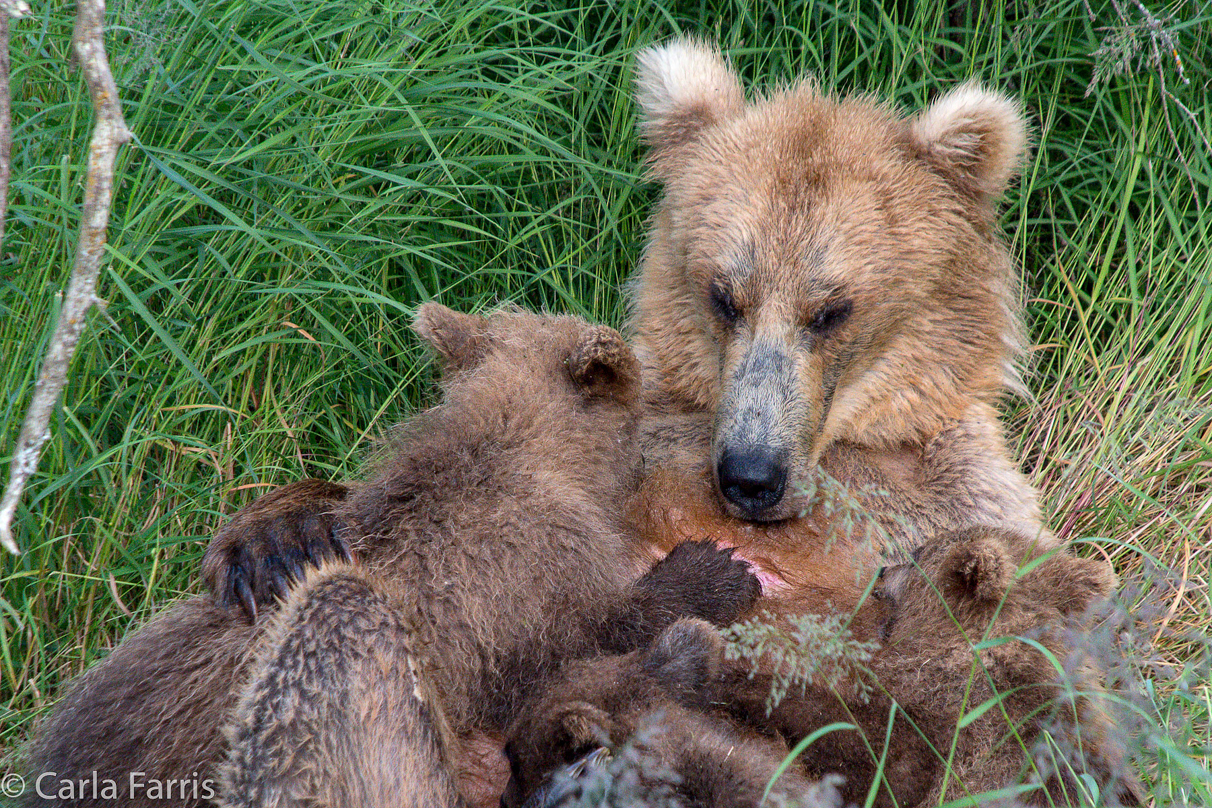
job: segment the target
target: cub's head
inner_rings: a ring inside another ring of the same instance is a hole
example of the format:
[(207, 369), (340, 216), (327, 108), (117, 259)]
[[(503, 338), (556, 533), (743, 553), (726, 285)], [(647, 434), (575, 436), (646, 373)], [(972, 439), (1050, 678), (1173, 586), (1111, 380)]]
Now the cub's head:
[[(882, 570), (874, 593), (876, 607), (882, 611), (878, 632), (888, 653), (901, 657), (938, 656), (944, 660), (957, 649), (965, 649), (989, 637), (1038, 635), (1051, 629), (1062, 629), (1067, 622), (1081, 618), (1092, 604), (1111, 595), (1117, 581), (1106, 562), (1078, 557), (1059, 549), (1042, 546), (1035, 535), (1007, 528), (979, 525), (939, 535), (915, 551), (911, 561)], [(1055, 679), (1055, 670), (1040, 670), (1045, 680)]]
[(1015, 270), (995, 223), (995, 206), (1025, 155), (1026, 125), (1016, 102), (971, 82), (960, 86), (908, 118), (867, 97), (838, 99), (823, 93), (810, 81), (747, 102), (738, 78), (714, 48), (686, 39), (641, 52), (637, 72), (642, 134), (650, 148), (649, 165), (665, 189), (642, 267), (634, 283), (634, 332), (650, 395), (679, 407), (717, 412), (712, 455), (719, 489), (734, 515), (753, 520), (783, 519), (798, 511), (792, 493), (831, 441), (845, 440), (878, 447), (919, 441), (976, 403), (993, 401), (1005, 387), (1018, 386), (1013, 364), (1021, 341)]
[(560, 803), (549, 794), (542, 802), (531, 798), (536, 791), (562, 787), (560, 781), (568, 782), (568, 771), (563, 778), (552, 776), (570, 765), (577, 775), (629, 741), (650, 719), (676, 723), (685, 714), (682, 708), (703, 708), (710, 702), (723, 651), (723, 640), (711, 625), (701, 620), (681, 619), (666, 628), (650, 647), (624, 655), (569, 662), (542, 698), (533, 703), (514, 723), (505, 751), (512, 773), (501, 804), (507, 806)]
[[(1089, 607), (1112, 594), (1117, 581), (1108, 563), (1076, 557), (1058, 548), (1044, 550), (1032, 535), (992, 526), (978, 526), (939, 536), (918, 550), (913, 561), (882, 571), (871, 606), (881, 612), (878, 632), (884, 645), (874, 667), (879, 683), (929, 735), (937, 748), (948, 748), (957, 734), (954, 770), (957, 780), (974, 793), (1001, 788), (1024, 776), (1042, 784), (1055, 803), (1076, 804), (1092, 778), (1101, 791), (1126, 805), (1140, 804), (1143, 789), (1125, 761), (1120, 734), (1103, 709), (1107, 702), (1097, 672), (1085, 662), (1062, 674), (1057, 665), (1068, 657), (1074, 642), (1087, 642)], [(1058, 766), (1047, 755), (1030, 765), (1024, 748), (1033, 749), (1049, 714), (1055, 716), (1054, 740), (1044, 745), (1051, 755), (1059, 749), (1070, 757)], [(1072, 705), (1060, 701), (1062, 676), (1072, 680)], [(1042, 791), (1022, 797), (1032, 804), (1046, 802)], [(1046, 763), (1042, 778), (1030, 767)]]
[(639, 366), (634, 354), (615, 330), (574, 317), (536, 314), (509, 307), (483, 316), (460, 313), (432, 301), (418, 308), (413, 328), (435, 353), (443, 371), (444, 413), (464, 429), (493, 434), (504, 441), (523, 441), (543, 457), (529, 458), (539, 465), (559, 463), (570, 453), (585, 461), (625, 470), (638, 460), (635, 437), (639, 392)]
[(636, 403), (639, 391), (639, 368), (636, 357), (616, 330), (571, 316), (537, 314), (510, 306), (485, 315), (462, 314), (433, 301), (418, 307), (412, 328), (435, 353), (443, 372), (447, 391), (479, 382), (503, 388), (517, 386), (539, 393), (560, 391), (586, 404), (601, 403), (630, 408)]

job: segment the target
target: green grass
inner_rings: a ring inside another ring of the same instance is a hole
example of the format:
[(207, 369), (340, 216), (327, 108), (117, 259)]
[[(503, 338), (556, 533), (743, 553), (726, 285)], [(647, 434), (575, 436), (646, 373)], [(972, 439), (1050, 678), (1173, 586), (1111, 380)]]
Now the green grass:
[[(116, 0), (110, 4), (110, 51), (134, 142), (122, 153), (102, 294), (110, 306), (92, 315), (43, 458), (14, 526), (25, 554), (0, 560), (0, 750), (14, 747), (61, 687), (170, 597), (198, 589), (197, 565), (208, 536), (225, 516), (268, 487), (304, 476), (355, 475), (368, 438), (428, 400), (430, 373), (406, 324), (416, 303), (432, 298), (468, 310), (507, 300), (622, 323), (620, 285), (637, 259), (655, 188), (642, 180), (630, 85), (634, 49), (681, 31), (717, 38), (747, 79), (778, 83), (810, 70), (830, 89), (876, 93), (910, 109), (973, 74), (1022, 97), (1035, 125), (1035, 153), (1003, 221), (1022, 262), (1034, 344), (1029, 384), (1037, 400), (1007, 405), (1014, 447), (1042, 494), (1050, 520), (1065, 538), (1096, 538), (1089, 552), (1107, 554), (1127, 580), (1145, 574), (1150, 559), (1182, 576), (1148, 634), (1153, 710), (1167, 721), (1183, 755), (1152, 754), (1144, 762), (1166, 801), (1209, 802), (1210, 694), (1206, 679), (1181, 688), (1174, 682), (1207, 648), (1212, 570), (1212, 159), (1207, 146), (1212, 15), (1193, 2), (1167, 6), (1188, 85), (1167, 52), (1159, 64), (1138, 58), (1088, 91), (1104, 39), (1129, 24), (1148, 54), (1149, 41), (1136, 6), (1124, 6), (1127, 23), (1106, 3), (1052, 2), (941, 4), (912, 2), (641, 3), (572, 1), (556, 10), (522, 0), (432, 0), (428, 3)], [(71, 9), (45, 2), (13, 28), (14, 150), (8, 226), (0, 262), (0, 461), (11, 451), (72, 258), (91, 112), (79, 76), (66, 68)]]

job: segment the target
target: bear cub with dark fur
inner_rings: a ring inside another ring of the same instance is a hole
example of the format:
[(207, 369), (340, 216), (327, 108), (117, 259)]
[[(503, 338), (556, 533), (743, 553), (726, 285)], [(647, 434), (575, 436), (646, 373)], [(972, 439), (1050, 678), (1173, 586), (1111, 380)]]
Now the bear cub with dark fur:
[[(1116, 579), (1107, 564), (1040, 547), (1034, 536), (1001, 527), (976, 526), (935, 537), (919, 550), (912, 561), (883, 570), (855, 625), (871, 626), (882, 645), (869, 664), (837, 687), (798, 687), (771, 711), (766, 708), (773, 678), (765, 671), (752, 676), (748, 663), (719, 663), (720, 641), (711, 630), (685, 631), (690, 621), (676, 623), (666, 634), (678, 637), (681, 665), (647, 664), (651, 651), (569, 666), (550, 695), (519, 720), (508, 748), (514, 775), (507, 793), (528, 793), (563, 760), (598, 746), (620, 746), (652, 716), (660, 715), (662, 737), (692, 740), (709, 716), (736, 739), (716, 750), (686, 740), (660, 748), (657, 756), (676, 776), (713, 767), (702, 759), (714, 755), (717, 767), (739, 767), (726, 752), (779, 740), (791, 745), (833, 722), (855, 723), (860, 729), (825, 733), (801, 753), (797, 772), (779, 788), (819, 801), (819, 791), (803, 791), (810, 778), (842, 774), (841, 797), (848, 803), (865, 801), (882, 755), (885, 784), (878, 789), (877, 805), (924, 806), (1026, 783), (1018, 804), (1088, 805), (1083, 779), (1096, 784), (1108, 804), (1141, 805), (1143, 789), (1125, 760), (1121, 740), (1100, 704), (1104, 697), (1097, 672), (1082, 666), (1069, 691), (1043, 650), (1063, 661), (1076, 635), (1089, 631), (1089, 607), (1112, 593)], [(1029, 757), (1053, 715), (1071, 758), (1041, 772)], [(944, 779), (944, 761), (955, 742), (950, 777)], [(700, 756), (688, 766), (689, 748)], [(978, 642), (1007, 638), (978, 649)], [(977, 709), (1000, 696), (992, 709)], [(719, 676), (704, 674), (718, 664)], [(864, 696), (859, 679), (871, 686)], [(750, 736), (736, 727), (748, 724)]]
[[(753, 605), (760, 587), (745, 565), (709, 543), (686, 543), (650, 568), (618, 508), (638, 483), (637, 409), (639, 364), (616, 331), (571, 317), (553, 317), (508, 310), (480, 318), (428, 303), (419, 310), (415, 329), (436, 351), (444, 370), (444, 402), (411, 421), (397, 436), (370, 480), (355, 484), (333, 514), (353, 559), (322, 564), (293, 589), (280, 610), (251, 626), (207, 597), (192, 598), (136, 633), (84, 677), (45, 723), (31, 750), (32, 771), (53, 764), (61, 777), (78, 779), (93, 771), (125, 782), (127, 770), (144, 771), (149, 779), (212, 778), (220, 768), (219, 805), (460, 805), (497, 795), (474, 793), (456, 777), (477, 738), (503, 734), (529, 694), (539, 691), (563, 660), (642, 647), (678, 618), (691, 615), (726, 625)], [(153, 804), (123, 792), (126, 805)], [(228, 721), (226, 753), (217, 727)]]
[(668, 627), (650, 647), (623, 655), (568, 662), (543, 698), (532, 703), (514, 725), (505, 751), (512, 774), (502, 801), (503, 808), (573, 805), (609, 783), (612, 796), (621, 804), (708, 808), (756, 808), (760, 805), (797, 805), (806, 808), (839, 808), (843, 804), (832, 780), (815, 784), (794, 768), (779, 777), (768, 796), (764, 791), (790, 750), (780, 739), (763, 737), (708, 711), (717, 695), (724, 641), (711, 625), (700, 620), (682, 619)]

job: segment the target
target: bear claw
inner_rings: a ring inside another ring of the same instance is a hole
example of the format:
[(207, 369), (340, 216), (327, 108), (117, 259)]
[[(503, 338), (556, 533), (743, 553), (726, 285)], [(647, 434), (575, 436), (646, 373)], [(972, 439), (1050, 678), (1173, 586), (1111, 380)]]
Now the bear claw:
[(644, 587), (666, 599), (667, 604), (681, 604), (683, 613), (707, 620), (718, 626), (728, 625), (749, 610), (761, 595), (761, 585), (748, 562), (733, 557), (733, 547), (720, 548), (713, 541), (688, 541), (675, 546), (666, 557), (657, 563), (641, 582)]

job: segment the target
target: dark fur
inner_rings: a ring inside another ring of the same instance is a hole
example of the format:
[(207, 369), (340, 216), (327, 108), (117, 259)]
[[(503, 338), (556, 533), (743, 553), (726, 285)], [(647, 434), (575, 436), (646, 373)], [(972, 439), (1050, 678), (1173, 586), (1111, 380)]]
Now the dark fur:
[(49, 785), (64, 780), (110, 780), (118, 786), (122, 806), (141, 808), (165, 805), (140, 788), (130, 794), (129, 772), (144, 772), (144, 782), (192, 778), (201, 784), (198, 797), (178, 804), (201, 805), (218, 791), (213, 764), (224, 754), (220, 727), (237, 700), (233, 684), (243, 676), (253, 656), (257, 632), (238, 608), (218, 606), (209, 596), (197, 596), (174, 605), (120, 643), (109, 656), (78, 679), (40, 727), (28, 751), (26, 805), (110, 806), (113, 801), (92, 798), (91, 788), (66, 792), (84, 796), (79, 800), (41, 801), (33, 785), (40, 774), (54, 772), (45, 782), (44, 793), (60, 793)]
[[(84, 678), (42, 731), (31, 755), (34, 770), (70, 757), (68, 777), (95, 770), (123, 773), (146, 758), (158, 761), (169, 776), (211, 775), (220, 746), (215, 728), (233, 700), (233, 681), (251, 667), (230, 735), (235, 741), (225, 780), (231, 785), (230, 804), (290, 804), (321, 785), (318, 774), (346, 759), (355, 784), (335, 781), (318, 793), (351, 805), (382, 788), (459, 800), (452, 786), (458, 748), (476, 732), (503, 732), (527, 693), (540, 687), (562, 659), (625, 650), (649, 642), (667, 624), (686, 614), (728, 623), (753, 603), (758, 585), (743, 563), (707, 544), (685, 544), (641, 577), (645, 562), (636, 552), (617, 505), (630, 495), (638, 478), (638, 442), (635, 439), (639, 366), (617, 333), (570, 317), (544, 317), (510, 310), (483, 319), (429, 304), (419, 310), (417, 330), (435, 348), (446, 369), (445, 402), (415, 420), (398, 437), (371, 480), (331, 500), (331, 519), (356, 564), (327, 566), (290, 594), (284, 609), (254, 627), (205, 599), (187, 601), (186, 609), (216, 616), (197, 629), (170, 613), (136, 635)], [(390, 761), (414, 761), (415, 781), (383, 784), (374, 772), (390, 768)], [(255, 665), (222, 650), (234, 645), (246, 655), (253, 635), (263, 636)], [(404, 670), (421, 684), (374, 687)], [(104, 723), (113, 734), (90, 741), (93, 723)], [(386, 768), (367, 767), (360, 748)], [(109, 712), (118, 688), (122, 715)]]
[[(516, 722), (505, 751), (511, 766), (511, 779), (501, 804), (506, 808), (540, 805), (555, 808), (594, 788), (595, 782), (609, 776), (617, 804), (692, 806), (703, 808), (756, 808), (789, 749), (781, 742), (738, 727), (706, 711), (716, 692), (722, 644), (718, 634), (700, 620), (681, 620), (669, 627), (650, 648), (620, 656), (568, 663), (542, 700), (535, 702)], [(841, 806), (840, 798), (832, 782), (814, 783), (793, 767), (774, 782), (767, 805)], [(566, 763), (600, 747), (612, 754), (619, 762), (583, 773), (573, 782), (558, 772)]]
[[(285, 598), (291, 583), (302, 579), (307, 569), (333, 558), (349, 559), (349, 551), (338, 531), (334, 510), (349, 492), (349, 486), (320, 480), (308, 479), (275, 489), (241, 509), (218, 532), (208, 545), (202, 567), (203, 579), (209, 589), (226, 605), (239, 605), (255, 620), (258, 608), (272, 607), (276, 601)], [(255, 537), (260, 540), (257, 546), (251, 541)]]

